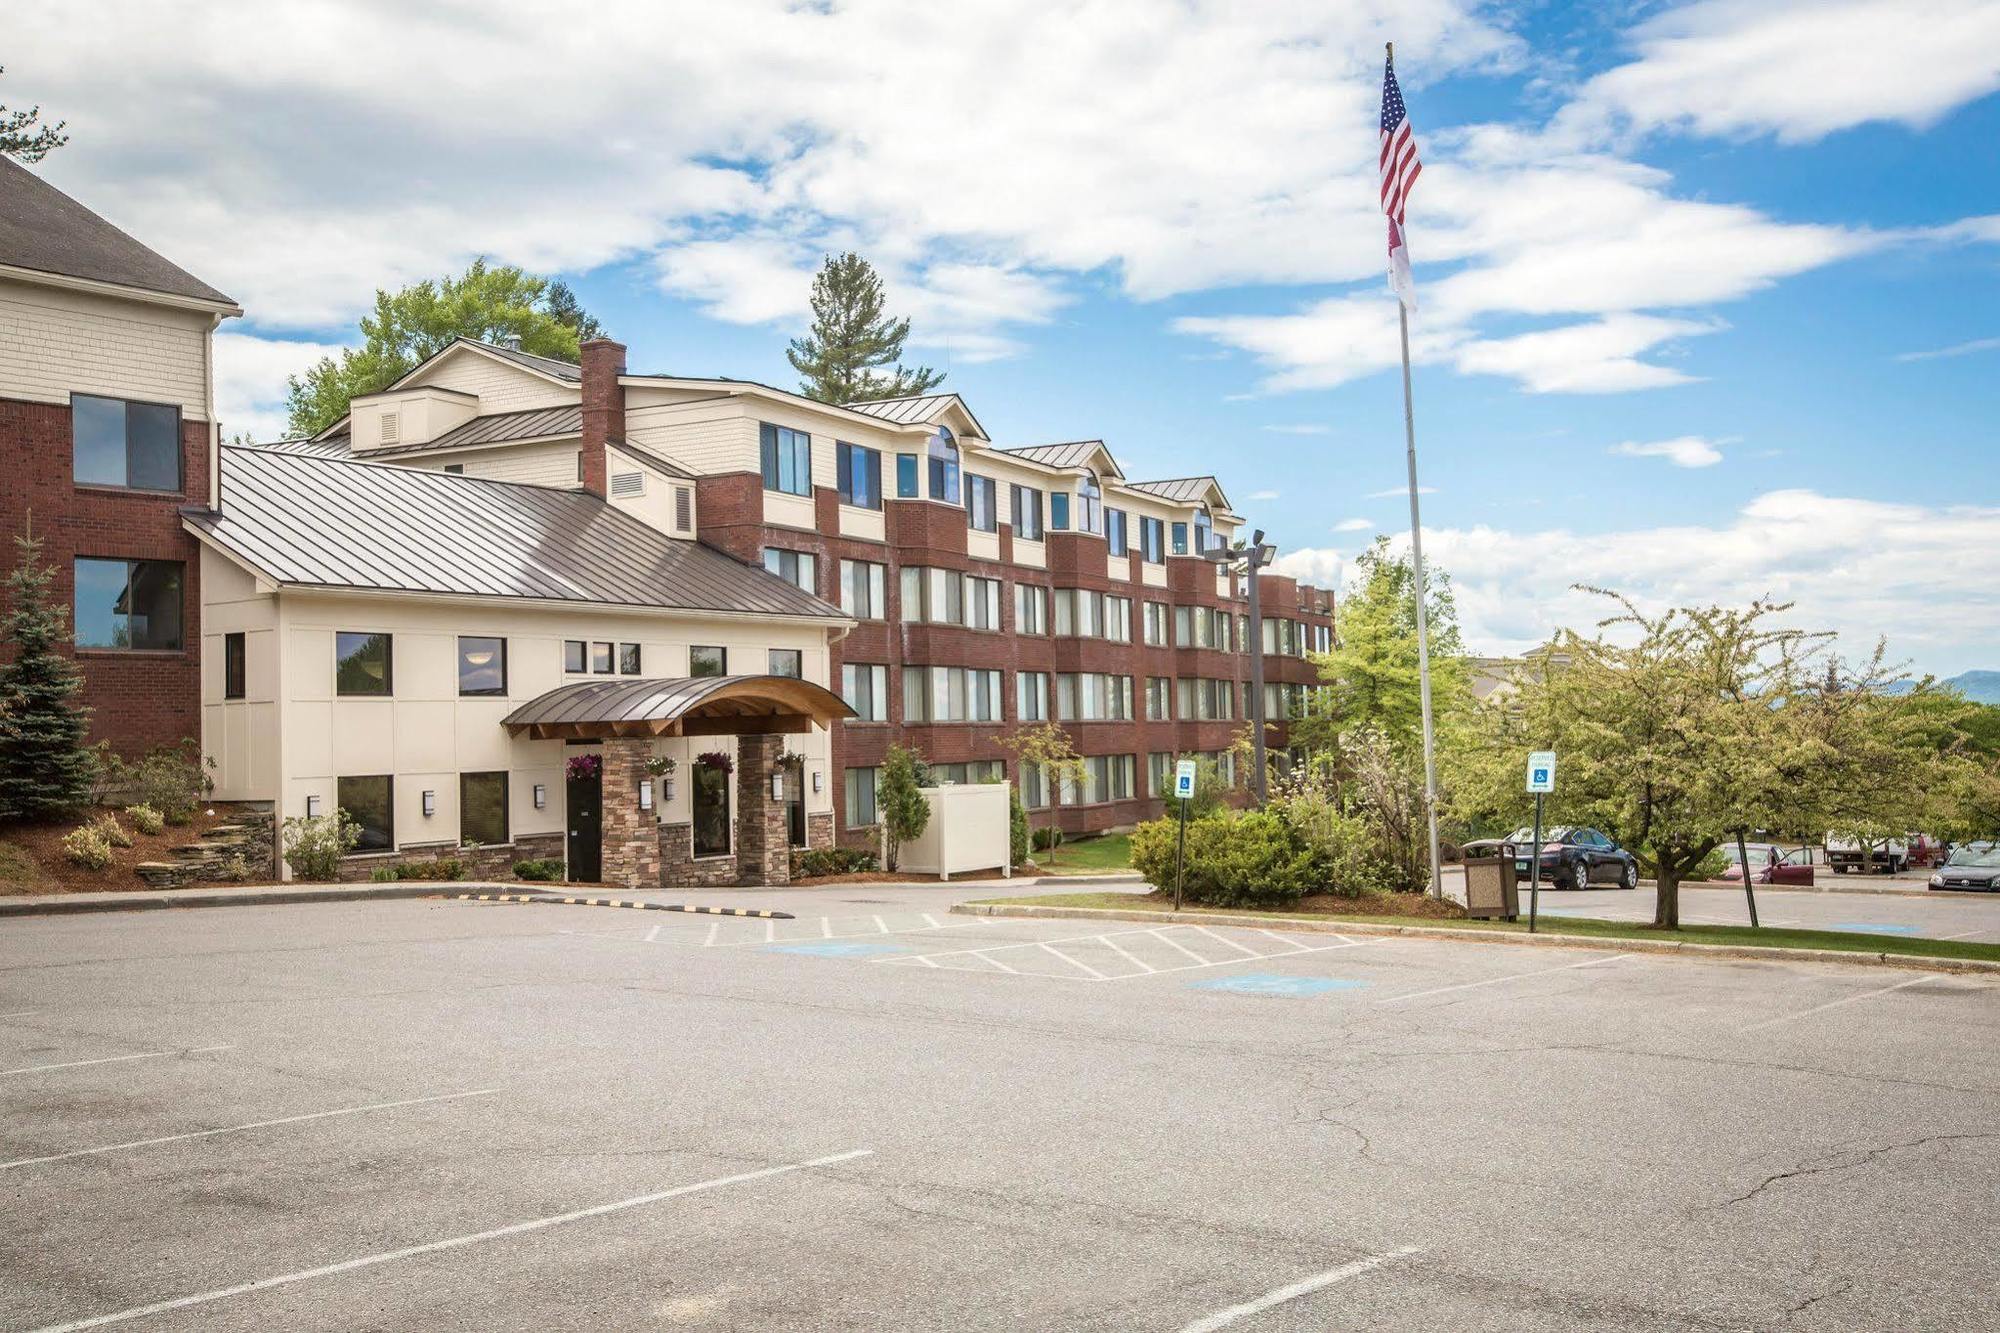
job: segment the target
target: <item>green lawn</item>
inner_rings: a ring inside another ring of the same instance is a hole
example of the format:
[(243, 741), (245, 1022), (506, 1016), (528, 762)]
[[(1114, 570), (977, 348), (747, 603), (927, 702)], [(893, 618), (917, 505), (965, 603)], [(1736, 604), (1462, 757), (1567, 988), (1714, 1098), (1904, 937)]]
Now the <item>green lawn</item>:
[(1052, 856), (1046, 851), (1035, 854), (1037, 862), (1046, 872), (1057, 874), (1126, 872), (1130, 870), (1130, 840), (1127, 834), (1118, 833), (1064, 842)]
[[(1543, 933), (1637, 940), (1673, 940), (1712, 945), (1812, 949), (2000, 962), (2000, 945), (1975, 942), (1853, 932), (1686, 924), (1673, 932), (1635, 923), (1571, 917), (1545, 917), (1537, 924)], [(1379, 925), (1428, 926), (1525, 934), (1527, 921), (1516, 921), (1419, 918), (1407, 915), (1317, 913), (1299, 910), (1262, 913), (1247, 909), (1210, 909), (1190, 907), (1186, 911), (1263, 915)], [(1149, 894), (1081, 892), (1065, 894), (1020, 896), (987, 900), (995, 904), (1015, 906), (1059, 906), (1164, 911), (1171, 905)]]

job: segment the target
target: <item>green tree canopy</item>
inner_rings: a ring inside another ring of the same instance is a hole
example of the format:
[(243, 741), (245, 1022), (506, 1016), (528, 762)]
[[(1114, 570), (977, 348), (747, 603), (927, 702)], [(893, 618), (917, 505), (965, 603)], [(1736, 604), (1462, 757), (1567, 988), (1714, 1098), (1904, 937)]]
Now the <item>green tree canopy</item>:
[(922, 835), (930, 819), (930, 806), (921, 789), (924, 780), (922, 760), (912, 751), (902, 746), (891, 746), (885, 757), (877, 795), (878, 807), (885, 834), (885, 868), (898, 869), (903, 844)]
[[(12, 110), (0, 103), (0, 155), (12, 156), (23, 162), (37, 162), (55, 149), (67, 144), (68, 136), (63, 133), (67, 123), (59, 121), (52, 125), (40, 124), (41, 114), (39, 105), (23, 110)], [(0, 67), (0, 74), (4, 74), (4, 67)]]
[(7, 608), (0, 620), (0, 644), (10, 651), (10, 660), (0, 667), (0, 819), (46, 819), (69, 813), (88, 803), (97, 765), (84, 743), (90, 710), (80, 700), (82, 673), (60, 649), (70, 640), (68, 610), (48, 597), (52, 574), (40, 558), (41, 544), (29, 531), (16, 538), (19, 560), (6, 581)]
[(571, 362), (578, 360), (580, 342), (604, 332), (565, 284), (529, 274), (517, 266), (490, 266), (480, 258), (461, 275), (420, 282), (393, 292), (378, 289), (373, 312), (361, 320), (362, 346), (342, 351), (338, 359), (327, 357), (288, 381), (288, 433), (295, 436), (315, 435), (345, 415), (352, 397), (379, 391), (461, 337), (493, 343), (515, 338), (524, 352)]
[(801, 375), (800, 392), (816, 400), (837, 404), (921, 394), (943, 382), (944, 375), (927, 367), (905, 368), (899, 364), (910, 326), (908, 318), (893, 319), (883, 314), (884, 298), (882, 280), (868, 261), (851, 251), (827, 257), (814, 280), (811, 295), (812, 325), (806, 336), (790, 340), (786, 354), (791, 365)]

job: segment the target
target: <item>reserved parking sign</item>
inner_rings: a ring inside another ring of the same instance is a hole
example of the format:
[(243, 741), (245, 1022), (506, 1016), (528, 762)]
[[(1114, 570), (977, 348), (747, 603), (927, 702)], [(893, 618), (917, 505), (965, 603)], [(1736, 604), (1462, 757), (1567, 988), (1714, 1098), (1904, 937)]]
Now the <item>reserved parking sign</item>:
[(1531, 753), (1528, 760), (1526, 790), (1530, 794), (1552, 794), (1555, 789), (1556, 753), (1551, 751)]
[(1195, 793), (1197, 770), (1197, 761), (1192, 759), (1182, 759), (1177, 762), (1176, 770), (1175, 795), (1180, 800), (1190, 800)]

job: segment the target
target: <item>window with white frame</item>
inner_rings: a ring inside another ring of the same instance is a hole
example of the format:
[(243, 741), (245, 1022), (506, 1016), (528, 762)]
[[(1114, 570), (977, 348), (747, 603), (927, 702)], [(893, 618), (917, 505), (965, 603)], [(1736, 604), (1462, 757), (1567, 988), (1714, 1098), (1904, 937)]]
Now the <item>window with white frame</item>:
[(766, 546), (763, 550), (763, 563), (767, 571), (809, 593), (817, 594), (817, 560), (813, 553)]
[(1168, 752), (1153, 752), (1148, 755), (1148, 782), (1146, 795), (1156, 798), (1164, 798), (1172, 795), (1175, 785), (1174, 776), (1176, 763), (1175, 756)]
[(1054, 615), (1055, 631), (1058, 636), (1105, 639), (1114, 642), (1131, 642), (1131, 598), (1082, 589), (1055, 589), (1054, 594)]
[(950, 428), (940, 425), (930, 441), (927, 449), (929, 481), (928, 499), (953, 504), (960, 503), (960, 451)]
[(847, 768), (843, 770), (843, 799), (845, 826), (849, 828), (861, 828), (879, 823), (877, 789), (881, 771), (878, 767), (864, 768)]
[(1038, 541), (1044, 539), (1043, 493), (1040, 489), (1016, 484), (1011, 487), (1011, 506), (1013, 534), (1016, 539)]
[(1048, 635), (1049, 590), (1040, 586), (1018, 583), (1015, 587), (1015, 633), (1027, 635)]
[(1094, 471), (1087, 470), (1077, 489), (1077, 530), (1089, 533), (1098, 533), (1102, 531), (1102, 493), (1100, 484)]
[(1002, 675), (1001, 671), (955, 667), (905, 667), (903, 674), (903, 719), (905, 723), (971, 722), (996, 722), (1002, 720)]
[(853, 721), (874, 722), (888, 721), (888, 668), (880, 664), (846, 663), (842, 665), (842, 699), (857, 713)]
[(1149, 646), (1168, 646), (1170, 642), (1169, 619), (1170, 607), (1164, 603), (1148, 601), (1143, 606), (1143, 642)]
[(1001, 629), (1000, 581), (938, 568), (907, 566), (900, 571), (903, 621), (958, 625), (979, 629), (996, 630)]
[(1130, 721), (1133, 716), (1133, 677), (1098, 673), (1062, 673), (1055, 676), (1057, 719), (1063, 721)]
[(1043, 722), (1049, 719), (1049, 694), (1050, 678), (1049, 673), (1024, 671), (1016, 674), (1017, 694), (1016, 720), (1021, 723)]
[(1135, 757), (1131, 755), (1088, 756), (1082, 761), (1081, 783), (1065, 779), (1063, 783), (1064, 804), (1092, 805), (1113, 801), (1132, 799), (1134, 790)]
[(1166, 677), (1148, 677), (1147, 682), (1145, 712), (1146, 719), (1150, 721), (1172, 720), (1171, 699), (1172, 680)]
[(844, 559), (840, 563), (840, 605), (846, 614), (858, 619), (883, 619), (886, 614), (885, 585), (886, 565), (867, 561)]
[(1231, 648), (1231, 618), (1228, 613), (1214, 608), (1181, 606), (1174, 609), (1176, 644), (1181, 647), (1209, 648), (1227, 651)]
[(1227, 720), (1235, 716), (1235, 684), (1231, 681), (1201, 678), (1182, 677), (1178, 681), (1178, 715), (1183, 720)]
[(1049, 806), (1049, 787), (1045, 767), (1024, 763), (1019, 766), (1018, 785), (1023, 806), (1028, 809), (1043, 809)]
[(993, 478), (966, 473), (964, 478), (969, 527), (973, 530), (989, 533), (997, 532), (998, 523), (997, 500), (997, 484)]

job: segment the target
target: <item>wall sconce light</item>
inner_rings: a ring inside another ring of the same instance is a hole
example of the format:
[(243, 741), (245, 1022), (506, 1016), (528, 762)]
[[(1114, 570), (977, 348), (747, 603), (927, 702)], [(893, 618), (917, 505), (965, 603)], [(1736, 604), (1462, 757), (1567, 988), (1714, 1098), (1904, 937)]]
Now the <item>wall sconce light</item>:
[(676, 788), (674, 775), (669, 775), (664, 778), (664, 799), (671, 803), (675, 798)]
[(651, 811), (654, 807), (654, 797), (651, 781), (647, 779), (641, 779), (638, 786), (638, 803), (641, 811)]
[(772, 773), (771, 780), (771, 795), (773, 800), (782, 800), (784, 795), (784, 774), (780, 771)]
[(547, 790), (545, 784), (533, 784), (533, 805), (536, 810), (545, 809), (547, 800)]
[(434, 790), (424, 790), (422, 794), (422, 813), (426, 818), (434, 816), (436, 812), (436, 794)]
[(308, 795), (306, 799), (306, 815), (310, 818), (320, 817), (321, 809), (321, 797), (317, 795)]
[(817, 794), (822, 790), (823, 774), (821, 770), (814, 770), (812, 777), (812, 791)]

